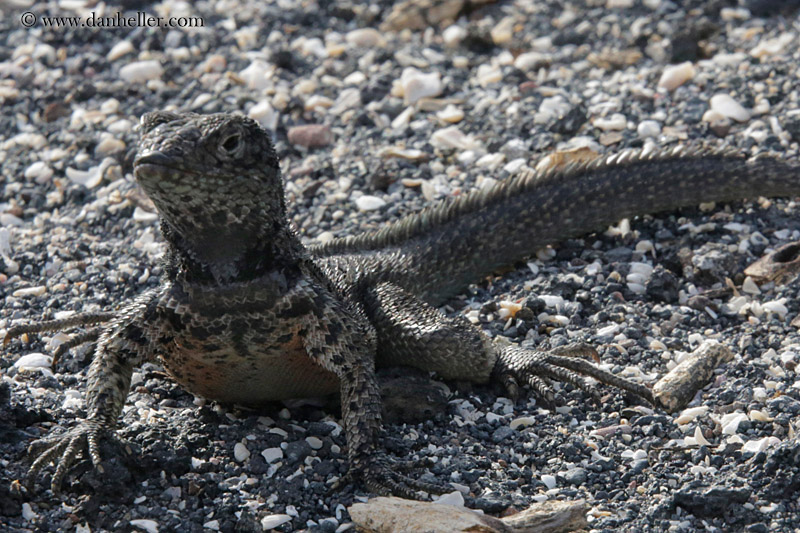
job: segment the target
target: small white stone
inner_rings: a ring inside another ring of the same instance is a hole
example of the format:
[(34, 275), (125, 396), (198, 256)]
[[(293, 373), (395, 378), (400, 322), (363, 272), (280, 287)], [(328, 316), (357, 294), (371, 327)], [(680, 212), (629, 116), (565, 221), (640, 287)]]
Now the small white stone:
[(103, 157), (109, 156), (111, 154), (123, 151), (126, 146), (124, 141), (109, 136), (100, 141), (96, 146), (94, 152), (96, 156)]
[(475, 162), (475, 166), (482, 168), (495, 169), (499, 167), (505, 160), (505, 154), (499, 153), (488, 154), (484, 155)]
[(329, 53), (321, 38), (316, 38), (305, 39), (300, 46), (301, 53), (306, 56), (315, 56), (320, 59), (326, 59), (329, 55)]
[(683, 425), (692, 421), (708, 412), (709, 409), (708, 406), (702, 406), (698, 407), (688, 408), (681, 412), (679, 416), (675, 419), (675, 423), (679, 425)]
[(130, 63), (120, 68), (119, 75), (125, 81), (131, 83), (140, 83), (151, 80), (158, 79), (163, 75), (163, 68), (159, 62), (155, 60), (146, 60)]
[(10, 231), (4, 227), (0, 227), (0, 254), (4, 259), (10, 257), (12, 253), (12, 249), (10, 243)]
[(374, 196), (370, 195), (364, 195), (357, 198), (355, 202), (359, 210), (364, 211), (370, 211), (379, 209), (386, 205), (386, 201), (379, 197)]
[(483, 87), (485, 87), (491, 84), (500, 82), (503, 79), (502, 72), (499, 66), (491, 64), (480, 64), (476, 74), (478, 83)]
[(8, 149), (17, 146), (27, 147), (36, 150), (40, 149), (47, 145), (47, 139), (42, 134), (30, 132), (23, 132), (15, 135), (6, 141), (2, 143), (2, 149)]
[(616, 335), (620, 331), (621, 327), (619, 324), (614, 324), (607, 326), (597, 330), (597, 336), (602, 337), (610, 337)]
[(637, 132), (640, 137), (644, 138), (653, 137), (657, 137), (661, 132), (661, 126), (659, 122), (652, 120), (645, 120), (641, 121), (637, 127)]
[(333, 106), (335, 101), (327, 97), (320, 95), (313, 95), (305, 101), (304, 108), (307, 111), (313, 111), (318, 110), (323, 111)]
[(445, 108), (439, 111), (436, 116), (441, 120), (450, 123), (457, 123), (461, 121), (465, 116), (463, 111), (452, 104), (448, 104)]
[(280, 114), (277, 110), (276, 111), (268, 100), (262, 100), (251, 107), (248, 112), (248, 116), (258, 122), (263, 127), (269, 131), (273, 131), (276, 130)]
[(726, 117), (740, 122), (744, 122), (750, 119), (750, 113), (740, 104), (727, 94), (723, 93), (720, 93), (713, 96), (710, 101), (711, 109)]
[(797, 36), (792, 33), (784, 33), (773, 39), (766, 39), (762, 40), (751, 50), (750, 54), (754, 57), (760, 58), (772, 55), (779, 54), (785, 50), (787, 46), (793, 42), (796, 42)]
[(291, 516), (287, 514), (274, 514), (272, 515), (268, 515), (262, 518), (261, 523), (263, 530), (268, 530), (273, 529), (279, 526), (292, 520)]
[(102, 181), (103, 173), (100, 165), (91, 167), (88, 171), (83, 171), (69, 167), (66, 170), (66, 174), (67, 178), (74, 183), (78, 184), (90, 189), (96, 187)]
[(593, 121), (594, 126), (604, 131), (624, 130), (627, 126), (627, 121), (625, 115), (618, 113), (616, 113), (606, 118), (598, 118)]
[(665, 68), (658, 83), (658, 87), (670, 91), (672, 91), (686, 82), (690, 80), (695, 76), (696, 72), (695, 68), (692, 63), (687, 61), (683, 63)]
[(773, 313), (778, 315), (783, 320), (788, 312), (788, 309), (782, 300), (782, 299), (769, 301), (763, 304), (763, 309), (769, 313)]
[(442, 38), (445, 45), (449, 47), (457, 47), (460, 43), (467, 35), (467, 31), (463, 28), (459, 26), (455, 25), (451, 25), (444, 30), (442, 34)]
[(518, 69), (526, 72), (546, 66), (550, 61), (550, 56), (536, 51), (521, 53), (514, 61), (514, 66)]
[(725, 21), (729, 22), (734, 21), (738, 21), (747, 20), (752, 16), (749, 10), (743, 7), (737, 8), (724, 7), (720, 11), (720, 18)]
[(133, 216), (133, 220), (139, 222), (145, 222), (147, 223), (152, 222), (158, 219), (158, 214), (141, 208), (139, 205), (134, 210)]
[(494, 43), (498, 45), (501, 45), (509, 43), (513, 37), (513, 35), (515, 20), (513, 17), (503, 17), (490, 31), (490, 35)]
[(774, 420), (766, 413), (760, 410), (753, 409), (747, 414), (751, 420), (762, 422), (770, 422)]
[(317, 235), (316, 239), (318, 242), (323, 244), (332, 241), (335, 237), (333, 233), (329, 231), (325, 231)]
[(449, 505), (457, 507), (464, 507), (465, 502), (463, 495), (460, 491), (457, 490), (450, 493), (444, 494), (438, 497), (434, 502), (435, 504)]
[(115, 44), (112, 48), (108, 53), (106, 57), (107, 61), (114, 61), (125, 55), (130, 53), (135, 52), (135, 48), (131, 42), (127, 40), (123, 40)]
[(379, 31), (373, 28), (362, 28), (348, 32), (345, 37), (345, 41), (349, 44), (359, 47), (369, 48), (376, 47), (383, 47), (386, 43), (385, 39)]
[(281, 448), (277, 447), (272, 448), (268, 448), (262, 451), (261, 454), (264, 458), (267, 463), (272, 463), (281, 459), (285, 456)]
[(316, 437), (312, 436), (305, 438), (306, 441), (313, 450), (318, 450), (322, 448), (323, 444), (322, 440)]
[(747, 420), (747, 415), (741, 412), (737, 412), (724, 415), (721, 420), (722, 430), (722, 434), (727, 435), (734, 435), (738, 430), (739, 424), (743, 421)]
[(780, 440), (775, 437), (769, 436), (761, 439), (749, 440), (745, 442), (741, 451), (748, 452), (758, 453), (772, 446), (776, 446), (780, 444)]
[(54, 173), (53, 169), (44, 162), (42, 161), (37, 161), (26, 168), (23, 175), (28, 179), (32, 179), (39, 184), (44, 184), (49, 182)]
[(696, 426), (694, 433), (694, 438), (697, 445), (702, 446), (710, 446), (711, 444), (704, 436), (700, 426)]
[(632, 7), (634, 3), (633, 0), (607, 0), (606, 5), (607, 8), (628, 8)]
[(361, 100), (360, 89), (353, 87), (344, 89), (340, 92), (333, 106), (330, 108), (329, 112), (334, 115), (339, 115), (347, 110), (361, 106)]
[(406, 67), (401, 75), (400, 82), (402, 89), (402, 96), (404, 97), (406, 104), (413, 104), (423, 98), (437, 96), (441, 94), (443, 89), (440, 73), (438, 72), (424, 73), (413, 67)]
[(514, 174), (520, 170), (528, 161), (524, 158), (517, 158), (510, 161), (502, 168), (510, 174)]
[(0, 102), (12, 101), (17, 99), (20, 95), (20, 91), (15, 87), (3, 85), (0, 88)]
[(23, 519), (27, 521), (31, 521), (38, 517), (38, 514), (33, 511), (31, 505), (27, 502), (22, 504), (22, 515)]
[(439, 148), (453, 148), (461, 150), (482, 150), (481, 144), (471, 136), (462, 133), (455, 125), (435, 131), (431, 136), (431, 144)]
[(552, 308), (556, 308), (559, 306), (563, 305), (565, 301), (563, 297), (556, 295), (550, 295), (544, 294), (540, 295), (540, 299), (544, 302), (546, 306)]
[(36, 287), (31, 287), (19, 289), (15, 290), (12, 294), (12, 296), (19, 298), (30, 296), (41, 296), (47, 292), (46, 286), (34, 286)]
[(744, 281), (742, 285), (742, 291), (748, 294), (756, 295), (761, 293), (760, 289), (758, 286), (750, 276), (747, 276)]
[(415, 110), (413, 106), (409, 106), (392, 120), (391, 125), (392, 129), (399, 129), (404, 128), (409, 125), (410, 121), (414, 114)]
[(630, 272), (640, 274), (648, 278), (652, 275), (654, 268), (653, 266), (647, 263), (639, 262), (631, 262), (630, 265)]
[(526, 416), (524, 417), (519, 417), (513, 420), (509, 424), (510, 429), (519, 429), (530, 426), (534, 425), (536, 423), (536, 419), (533, 417)]
[(541, 476), (541, 480), (545, 485), (548, 489), (553, 489), (556, 485), (556, 480), (555, 476), (547, 474)]
[(14, 367), (20, 370), (28, 370), (49, 369), (52, 364), (52, 357), (42, 353), (30, 353), (21, 357), (14, 363)]
[(346, 85), (354, 85), (358, 86), (367, 81), (367, 76), (363, 73), (359, 71), (356, 71), (345, 77), (342, 81)]
[(218, 531), (219, 529), (219, 520), (210, 520), (212, 521), (208, 521), (203, 524), (203, 528), (212, 530), (213, 531)]
[(234, 457), (237, 462), (243, 462), (250, 457), (250, 452), (244, 444), (239, 442), (234, 445)]
[(253, 60), (247, 67), (238, 73), (239, 77), (243, 80), (248, 88), (256, 90), (263, 90), (269, 88), (273, 83), (271, 79), (274, 71), (267, 63), (262, 60)]
[(145, 519), (135, 519), (129, 521), (130, 525), (143, 530), (149, 533), (158, 533), (158, 522), (153, 520)]

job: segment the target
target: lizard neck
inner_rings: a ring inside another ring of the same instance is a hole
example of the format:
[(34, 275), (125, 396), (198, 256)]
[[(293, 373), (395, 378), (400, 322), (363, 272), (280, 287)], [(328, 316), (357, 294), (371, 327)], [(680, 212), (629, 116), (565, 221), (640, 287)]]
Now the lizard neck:
[(169, 248), (167, 274), (174, 278), (180, 273), (181, 277), (192, 282), (223, 284), (250, 280), (260, 277), (269, 272), (295, 270), (306, 255), (304, 248), (285, 220), (262, 220), (258, 223), (204, 226), (193, 224), (191, 231), (183, 231), (168, 219), (162, 218), (161, 229)]

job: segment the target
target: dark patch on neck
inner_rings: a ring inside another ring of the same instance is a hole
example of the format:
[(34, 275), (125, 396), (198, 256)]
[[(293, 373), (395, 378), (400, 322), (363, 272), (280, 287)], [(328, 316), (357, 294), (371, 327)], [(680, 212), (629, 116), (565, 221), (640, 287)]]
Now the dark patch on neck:
[[(226, 282), (244, 282), (254, 280), (274, 271), (283, 272), (289, 279), (300, 276), (300, 266), (303, 256), (299, 243), (294, 244), (290, 238), (288, 243), (271, 239), (262, 239), (231, 264), (236, 274)], [(169, 245), (165, 265), (165, 270), (168, 278), (175, 280), (179, 275), (188, 282), (204, 284), (216, 284), (221, 282), (214, 273), (213, 265), (201, 260), (191, 253), (191, 246), (162, 219), (161, 231)]]

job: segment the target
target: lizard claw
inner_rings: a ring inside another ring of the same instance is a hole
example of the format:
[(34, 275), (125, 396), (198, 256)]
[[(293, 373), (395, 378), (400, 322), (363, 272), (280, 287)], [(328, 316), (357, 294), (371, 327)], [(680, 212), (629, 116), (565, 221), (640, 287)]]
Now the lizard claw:
[(356, 459), (352, 462), (351, 471), (355, 477), (359, 477), (369, 491), (382, 496), (394, 495), (409, 499), (420, 499), (419, 491), (431, 494), (441, 494), (453, 491), (451, 487), (435, 483), (424, 482), (402, 474), (398, 471), (408, 469), (417, 461), (402, 461), (399, 466), (383, 453), (373, 452), (369, 456)]
[(27, 477), (27, 485), (32, 486), (36, 476), (44, 467), (51, 463), (56, 464), (56, 469), (51, 481), (51, 490), (55, 493), (59, 493), (63, 479), (84, 449), (88, 451), (88, 455), (95, 467), (102, 471), (100, 464), (101, 460), (98, 443), (100, 437), (105, 431), (99, 422), (87, 420), (62, 434), (48, 437), (35, 441), (28, 448), (29, 455), (37, 456), (30, 467)]
[(627, 391), (654, 404), (654, 399), (651, 390), (644, 385), (630, 381), (598, 367), (590, 360), (599, 360), (596, 350), (588, 344), (577, 343), (547, 351), (529, 350), (514, 346), (508, 346), (503, 349), (496, 363), (495, 372), (513, 399), (519, 397), (519, 381), (527, 383), (538, 397), (549, 407), (554, 406), (555, 394), (549, 379), (553, 379), (569, 383), (596, 396), (597, 392), (584, 380), (584, 376), (591, 377), (602, 383)]

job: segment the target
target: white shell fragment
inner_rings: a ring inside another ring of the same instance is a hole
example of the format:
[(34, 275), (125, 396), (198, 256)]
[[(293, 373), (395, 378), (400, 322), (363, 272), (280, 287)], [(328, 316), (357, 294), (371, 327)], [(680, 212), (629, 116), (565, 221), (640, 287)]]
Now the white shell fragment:
[(400, 84), (406, 104), (413, 104), (423, 98), (439, 96), (442, 93), (443, 87), (441, 80), (441, 76), (439, 72), (424, 73), (413, 67), (409, 67), (403, 70), (400, 80)]
[(685, 62), (683, 63), (665, 68), (658, 83), (658, 88), (664, 89), (671, 92), (693, 78), (696, 73), (694, 66), (691, 62)]
[(381, 198), (375, 196), (367, 195), (363, 195), (356, 199), (355, 202), (359, 210), (364, 211), (370, 211), (379, 209), (386, 205), (386, 202)]
[(131, 63), (120, 68), (119, 75), (125, 81), (131, 83), (140, 83), (155, 79), (159, 79), (162, 75), (164, 71), (160, 63), (155, 60), (145, 60)]
[(748, 111), (740, 104), (727, 94), (721, 93), (713, 96), (710, 101), (710, 105), (712, 110), (717, 112), (726, 117), (740, 122), (744, 122), (750, 120), (750, 112)]

